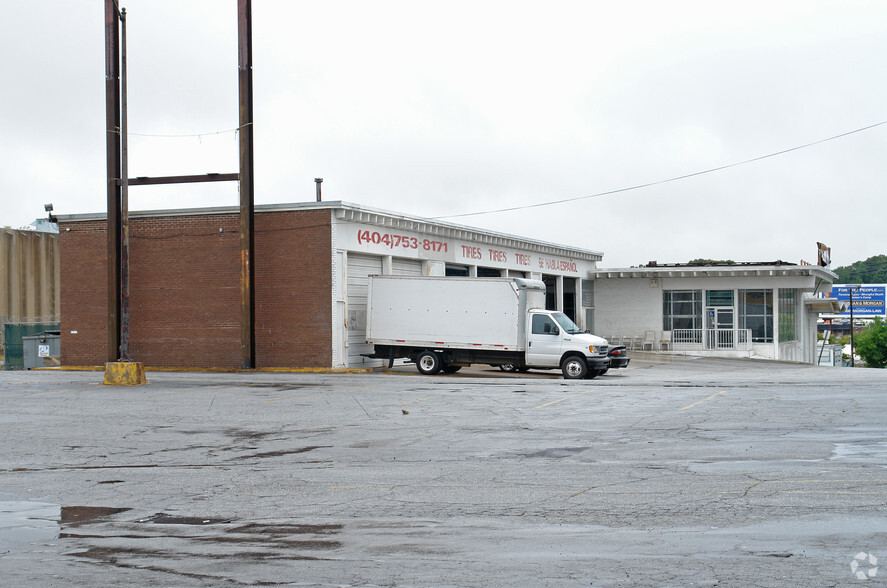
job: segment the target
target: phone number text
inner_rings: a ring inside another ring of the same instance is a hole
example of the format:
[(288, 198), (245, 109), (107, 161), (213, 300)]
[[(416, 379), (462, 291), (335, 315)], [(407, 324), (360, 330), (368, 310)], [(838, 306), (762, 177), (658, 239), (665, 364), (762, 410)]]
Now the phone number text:
[(357, 232), (357, 239), (359, 244), (363, 244), (384, 245), (391, 249), (396, 249), (398, 248), (439, 252), (448, 252), (448, 246), (447, 242), (438, 241), (394, 234), (371, 232), (367, 230)]

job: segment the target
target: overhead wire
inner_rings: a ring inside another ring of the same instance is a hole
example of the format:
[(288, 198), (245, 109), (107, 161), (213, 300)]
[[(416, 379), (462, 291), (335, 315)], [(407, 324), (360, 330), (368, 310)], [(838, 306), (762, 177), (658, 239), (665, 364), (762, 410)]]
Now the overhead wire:
[(201, 133), (179, 134), (160, 134), (138, 133), (129, 132), (129, 135), (134, 136), (158, 138), (182, 138), (201, 137), (231, 133), (235, 133), (247, 126), (254, 123), (250, 122), (235, 128), (218, 131)]
[(475, 212), (431, 217), (435, 220), (457, 218), (522, 210), (560, 204), (631, 191), (677, 181), (715, 172), (763, 160), (820, 144), (865, 131), (887, 124), (887, 120), (833, 136), (757, 157), (712, 168), (665, 179), (608, 191), (582, 196), (532, 204)]

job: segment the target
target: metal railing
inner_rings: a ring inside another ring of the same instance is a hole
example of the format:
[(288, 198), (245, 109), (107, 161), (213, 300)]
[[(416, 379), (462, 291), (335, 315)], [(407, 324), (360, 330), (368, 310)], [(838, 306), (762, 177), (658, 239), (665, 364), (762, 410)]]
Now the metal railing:
[(738, 350), (747, 351), (751, 350), (751, 329), (674, 329), (671, 335), (671, 344), (673, 349), (678, 350)]

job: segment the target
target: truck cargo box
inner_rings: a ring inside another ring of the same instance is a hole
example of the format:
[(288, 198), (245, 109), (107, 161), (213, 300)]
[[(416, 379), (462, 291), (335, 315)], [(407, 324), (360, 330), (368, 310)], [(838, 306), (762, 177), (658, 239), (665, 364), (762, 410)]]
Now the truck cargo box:
[(519, 278), (409, 277), (405, 276), (371, 276), (369, 281), (367, 327), (367, 342), (377, 345), (392, 345), (446, 348), (467, 348), (509, 351), (523, 351), (525, 347), (526, 317), (528, 308), (544, 308), (544, 282)]

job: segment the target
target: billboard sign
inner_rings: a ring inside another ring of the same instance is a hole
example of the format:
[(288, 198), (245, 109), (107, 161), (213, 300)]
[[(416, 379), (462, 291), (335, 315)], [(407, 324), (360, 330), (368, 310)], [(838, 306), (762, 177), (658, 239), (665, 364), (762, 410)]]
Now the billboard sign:
[[(885, 317), (885, 292), (887, 285), (861, 285), (858, 289), (854, 287), (852, 293), (852, 304), (853, 316), (861, 318), (878, 316)], [(834, 316), (850, 316), (849, 304), (851, 300), (851, 294), (850, 287), (845, 285), (833, 285), (832, 290), (832, 297), (848, 303), (848, 310)]]

